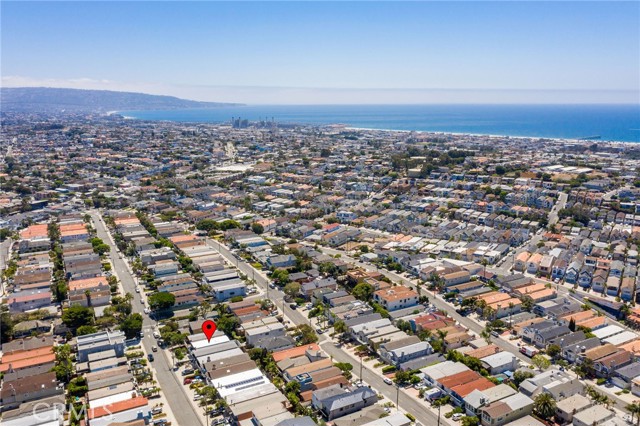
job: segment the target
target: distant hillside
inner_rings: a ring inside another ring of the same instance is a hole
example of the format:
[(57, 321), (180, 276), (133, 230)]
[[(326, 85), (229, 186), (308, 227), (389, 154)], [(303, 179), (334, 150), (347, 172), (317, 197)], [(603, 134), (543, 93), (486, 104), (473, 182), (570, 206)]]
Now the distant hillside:
[(130, 92), (121, 92), (101, 90), (88, 90), (57, 88), (1, 88), (0, 93), (0, 103), (1, 111), (8, 112), (104, 112), (120, 110), (158, 110), (181, 109), (197, 109), (218, 108), (226, 106), (236, 106), (240, 104), (192, 101), (169, 96), (152, 95)]

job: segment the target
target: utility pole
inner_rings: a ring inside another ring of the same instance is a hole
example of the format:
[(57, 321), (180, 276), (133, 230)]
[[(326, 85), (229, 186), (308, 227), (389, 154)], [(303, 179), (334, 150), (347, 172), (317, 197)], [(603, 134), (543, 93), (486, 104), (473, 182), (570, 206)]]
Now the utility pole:
[(399, 413), (399, 397), (400, 385), (398, 382), (396, 385), (396, 391), (397, 389), (396, 396), (396, 409)]
[(440, 416), (441, 408), (441, 404), (439, 404), (438, 407), (438, 421), (437, 425), (440, 426)]
[(362, 376), (363, 368), (363, 357), (361, 351), (360, 353), (360, 374), (359, 374), (361, 385), (363, 382), (363, 374)]

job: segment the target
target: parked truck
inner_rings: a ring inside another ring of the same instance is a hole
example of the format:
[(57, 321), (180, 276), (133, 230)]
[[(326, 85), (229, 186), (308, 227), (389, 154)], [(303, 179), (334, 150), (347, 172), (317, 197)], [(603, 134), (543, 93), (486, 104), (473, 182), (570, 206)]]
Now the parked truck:
[(529, 357), (533, 357), (538, 354), (538, 350), (533, 347), (529, 346), (523, 346), (520, 348), (520, 352), (525, 355)]

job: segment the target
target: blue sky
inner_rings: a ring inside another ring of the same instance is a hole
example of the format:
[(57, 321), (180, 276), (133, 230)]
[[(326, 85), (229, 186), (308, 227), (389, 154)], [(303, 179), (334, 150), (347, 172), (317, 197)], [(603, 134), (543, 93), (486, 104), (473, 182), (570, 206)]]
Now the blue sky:
[(640, 90), (640, 2), (216, 2), (1, 2), (2, 86), (47, 86), (126, 90), (179, 96), (193, 99), (263, 103), (508, 103), (638, 102)]

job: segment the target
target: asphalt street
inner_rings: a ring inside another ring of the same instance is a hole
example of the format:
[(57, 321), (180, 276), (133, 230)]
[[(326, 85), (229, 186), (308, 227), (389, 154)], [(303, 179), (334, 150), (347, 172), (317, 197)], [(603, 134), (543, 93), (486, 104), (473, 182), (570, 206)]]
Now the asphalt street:
[[(231, 264), (236, 265), (241, 272), (251, 278), (265, 291), (265, 295), (270, 299), (283, 311), (286, 318), (296, 325), (309, 323), (309, 319), (299, 310), (290, 308), (284, 301), (284, 293), (277, 289), (270, 289), (268, 285), (271, 281), (259, 271), (245, 261), (237, 259), (229, 249), (215, 240), (207, 238), (207, 243), (213, 248), (219, 251)], [(406, 412), (412, 414), (423, 426), (438, 424), (437, 415), (428, 410), (424, 404), (407, 394), (404, 390), (400, 389), (398, 396), (395, 386), (385, 384), (380, 373), (364, 366), (362, 380), (395, 404), (397, 395), (400, 408)], [(325, 333), (319, 336), (319, 343), (325, 352), (338, 362), (348, 362), (354, 365), (358, 362), (349, 354), (335, 346), (334, 342), (329, 339)], [(448, 425), (447, 420), (442, 416), (439, 424)], [(355, 368), (352, 372), (355, 376), (359, 376), (359, 368)]]
[[(182, 384), (172, 370), (172, 361), (167, 356), (166, 351), (162, 350), (155, 353), (153, 367), (156, 373), (155, 378), (170, 406), (178, 424), (192, 426), (200, 425), (205, 426), (199, 416), (191, 409), (184, 409), (184, 407), (191, 407), (191, 403)], [(143, 312), (144, 308), (140, 301), (141, 295), (135, 292), (136, 285), (133, 277), (106, 228), (98, 213), (90, 212), (97, 232), (97, 236), (111, 247), (109, 257), (113, 265), (115, 272), (122, 284), (125, 291), (132, 294), (134, 298), (132, 302), (133, 312), (140, 313), (143, 317), (143, 326), (144, 336), (142, 343), (147, 353), (152, 353), (152, 346), (157, 344), (151, 333), (157, 323), (151, 319)]]

